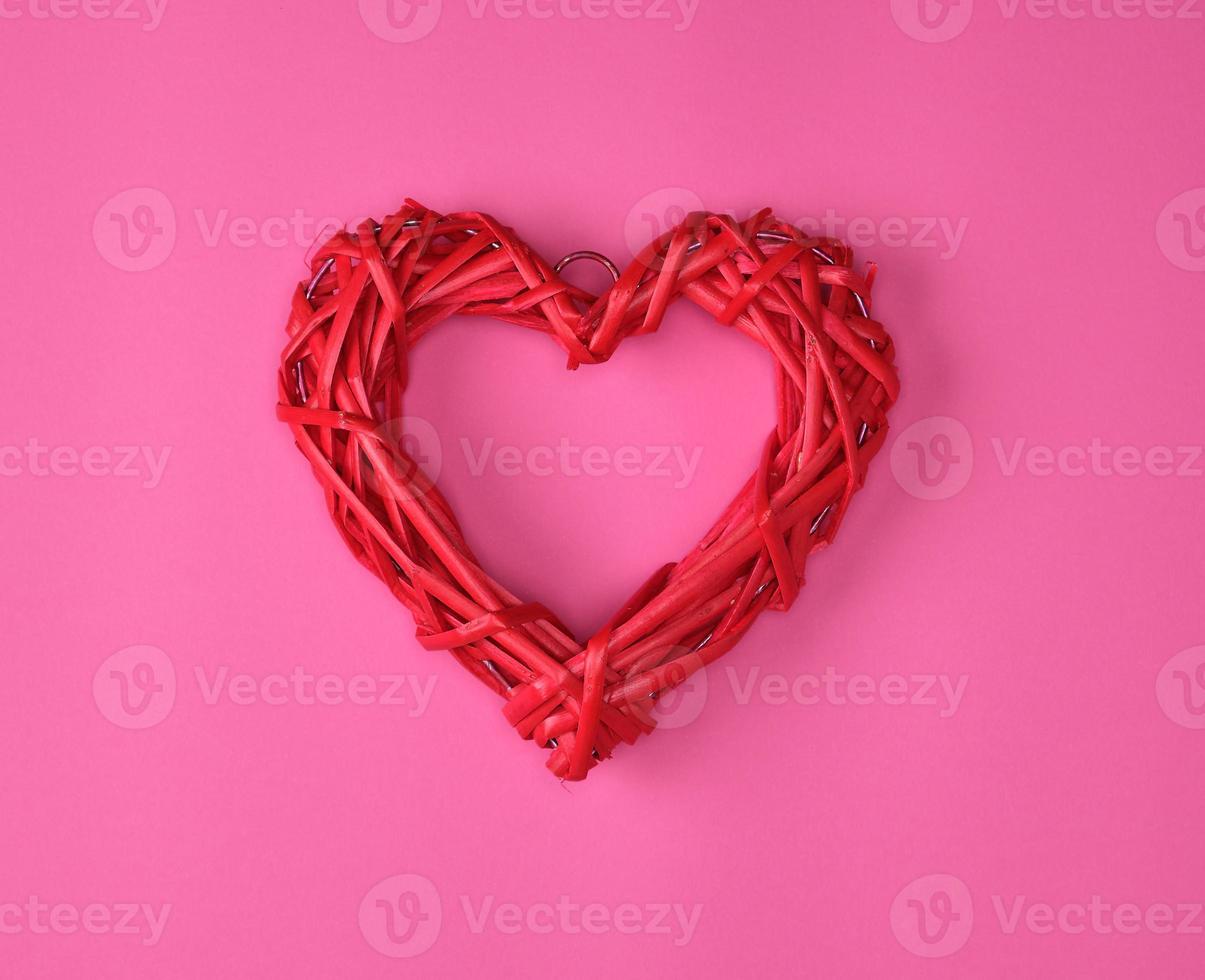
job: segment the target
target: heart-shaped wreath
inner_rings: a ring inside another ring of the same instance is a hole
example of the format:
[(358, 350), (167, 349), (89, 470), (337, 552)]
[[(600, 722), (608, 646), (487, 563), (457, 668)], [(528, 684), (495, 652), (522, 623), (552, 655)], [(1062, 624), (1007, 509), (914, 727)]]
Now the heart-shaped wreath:
[[(397, 214), (332, 238), (312, 257), (313, 278), (294, 294), (280, 376), (279, 411), (323, 486), (331, 516), (354, 554), (411, 610), (423, 648), (447, 651), (505, 699), (504, 714), (520, 735), (552, 750), (547, 765), (560, 778), (580, 780), (621, 741), (630, 743), (656, 725), (650, 710), (660, 695), (732, 648), (765, 608), (787, 609), (799, 593), (808, 555), (831, 542), (886, 433), (886, 412), (899, 394), (893, 344), (883, 327), (868, 315), (873, 265), (864, 277), (852, 271), (852, 251), (838, 240), (811, 238), (764, 210), (743, 223), (723, 214), (697, 213), (646, 247), (621, 276), (598, 298), (570, 283), (513, 233), (487, 214), (467, 212), (442, 216), (410, 200)], [(452, 315), (484, 315), (545, 332), (568, 353), (570, 369), (606, 361), (626, 337), (657, 330), (669, 304), (681, 295), (766, 347), (776, 363), (777, 424), (766, 439), (756, 471), (690, 555), (657, 571), (601, 630), (582, 645), (542, 604), (522, 602), (480, 568), (447, 502), (406, 452), (400, 430), (410, 350), (427, 332)]]

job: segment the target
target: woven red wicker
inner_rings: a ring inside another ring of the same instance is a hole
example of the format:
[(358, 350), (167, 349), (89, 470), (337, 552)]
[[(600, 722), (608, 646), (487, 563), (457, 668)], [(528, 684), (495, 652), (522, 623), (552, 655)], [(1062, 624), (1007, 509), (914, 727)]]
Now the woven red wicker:
[[(521, 736), (549, 749), (548, 767), (560, 778), (581, 779), (621, 741), (629, 744), (656, 724), (649, 710), (662, 693), (731, 649), (765, 608), (787, 609), (797, 597), (808, 555), (831, 542), (886, 433), (886, 411), (899, 394), (892, 341), (867, 310), (874, 267), (864, 277), (851, 270), (852, 252), (839, 240), (810, 238), (764, 211), (742, 223), (722, 214), (697, 213), (644, 249), (608, 291), (597, 298), (566, 282), (506, 226), (472, 211), (442, 216), (410, 200), (395, 215), (330, 239), (312, 259), (313, 279), (294, 295), (279, 380), (280, 415), (323, 486), (331, 516), (356, 557), (385, 583), (414, 616), (419, 643), (428, 650), (446, 650), (505, 700), (504, 715)], [(568, 353), (570, 368), (605, 362), (627, 337), (656, 330), (670, 303), (681, 295), (766, 347), (776, 363), (777, 424), (766, 440), (756, 471), (690, 555), (657, 571), (599, 633), (582, 644), (541, 604), (522, 602), (480, 568), (444, 498), (405, 452), (394, 421), (402, 418), (410, 349), (428, 332), (451, 315), (486, 315), (545, 332)]]

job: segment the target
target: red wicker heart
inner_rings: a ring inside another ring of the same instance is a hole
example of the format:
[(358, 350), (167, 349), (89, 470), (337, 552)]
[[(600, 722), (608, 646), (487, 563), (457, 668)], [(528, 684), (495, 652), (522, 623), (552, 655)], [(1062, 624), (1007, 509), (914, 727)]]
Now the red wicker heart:
[[(886, 435), (886, 412), (899, 394), (892, 341), (867, 308), (874, 268), (864, 278), (851, 270), (852, 251), (836, 239), (812, 239), (764, 211), (740, 224), (726, 215), (697, 213), (644, 249), (608, 292), (596, 298), (566, 282), (512, 232), (487, 215), (470, 212), (441, 216), (409, 200), (399, 213), (332, 238), (313, 258), (313, 280), (295, 292), (282, 361), (278, 416), (288, 424), (323, 487), (332, 517), (353, 553), (411, 610), (422, 647), (447, 651), (505, 699), (504, 714), (520, 735), (552, 750), (547, 765), (559, 778), (580, 779), (620, 741), (630, 743), (656, 723), (649, 709), (663, 692), (730, 650), (765, 608), (787, 609), (799, 592), (808, 555), (833, 541), (849, 503)], [(427, 332), (452, 315), (485, 315), (544, 331), (569, 354), (569, 368), (606, 361), (626, 337), (657, 330), (669, 303), (681, 295), (763, 345), (776, 360), (777, 424), (765, 442), (760, 466), (690, 555), (657, 571), (602, 630), (582, 645), (542, 605), (521, 602), (479, 567), (446, 501), (406, 453), (392, 420), (402, 419), (409, 351)]]

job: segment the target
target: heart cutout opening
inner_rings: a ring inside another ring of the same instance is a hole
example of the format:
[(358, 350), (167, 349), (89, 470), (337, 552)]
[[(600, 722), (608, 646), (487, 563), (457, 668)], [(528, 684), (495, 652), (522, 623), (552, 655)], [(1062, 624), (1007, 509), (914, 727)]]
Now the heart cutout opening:
[(759, 446), (774, 425), (773, 370), (764, 352), (693, 307), (673, 306), (659, 332), (622, 348), (603, 370), (563, 371), (563, 360), (545, 338), (486, 319), (451, 318), (414, 350), (403, 426), (411, 457), (439, 485), (482, 564), (520, 595), (541, 597), (580, 641), (595, 633), (655, 563), (686, 553), (758, 462)]

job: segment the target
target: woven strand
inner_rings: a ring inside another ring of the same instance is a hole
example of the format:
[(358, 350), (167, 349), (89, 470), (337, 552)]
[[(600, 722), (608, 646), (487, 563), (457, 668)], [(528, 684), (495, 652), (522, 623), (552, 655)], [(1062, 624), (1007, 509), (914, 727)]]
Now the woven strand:
[[(510, 230), (485, 214), (470, 212), (442, 216), (410, 200), (395, 215), (330, 239), (312, 259), (313, 280), (295, 291), (281, 366), (278, 411), (323, 486), (330, 515), (356, 558), (386, 583), (413, 615), (422, 647), (447, 651), (505, 700), (504, 716), (520, 735), (549, 749), (548, 768), (560, 778), (580, 780), (620, 742), (631, 743), (656, 725), (650, 708), (663, 693), (729, 651), (765, 609), (787, 610), (800, 592), (808, 556), (831, 543), (886, 434), (886, 413), (900, 391), (891, 338), (868, 314), (873, 266), (864, 277), (852, 271), (852, 251), (838, 240), (810, 238), (764, 211), (741, 223), (728, 216), (698, 212), (645, 248), (606, 294), (596, 297), (566, 282)], [(489, 316), (546, 333), (565, 350), (569, 368), (606, 362), (627, 337), (653, 332), (675, 299), (685, 298), (762, 345), (775, 360), (777, 414), (756, 471), (691, 554), (657, 571), (584, 646), (543, 605), (521, 602), (480, 568), (443, 496), (405, 451), (395, 420), (402, 419), (410, 350), (424, 335), (452, 315)]]

